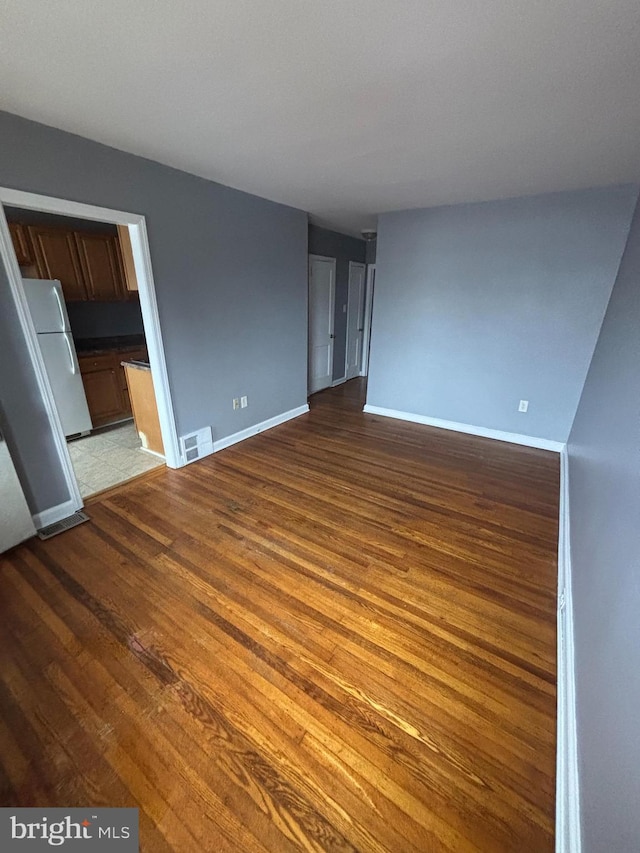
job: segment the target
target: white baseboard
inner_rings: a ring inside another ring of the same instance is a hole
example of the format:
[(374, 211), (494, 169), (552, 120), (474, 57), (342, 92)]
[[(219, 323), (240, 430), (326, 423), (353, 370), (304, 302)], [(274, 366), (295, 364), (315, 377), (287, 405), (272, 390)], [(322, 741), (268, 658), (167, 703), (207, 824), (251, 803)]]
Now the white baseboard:
[(330, 387), (336, 387), (340, 385), (345, 383), (347, 380), (346, 376), (344, 376), (340, 378), (333, 381)]
[(153, 450), (143, 447), (138, 448), (143, 452), (147, 454), (151, 455), (164, 461), (166, 461), (165, 456), (162, 454)]
[(572, 600), (568, 454), (566, 448), (561, 452), (560, 501), (558, 555), (557, 674), (557, 751), (556, 774), (556, 853), (581, 853), (579, 784), (577, 750), (573, 609)]
[(425, 416), (366, 404), (362, 410), (366, 413), (422, 424), (439, 428), (521, 445), (560, 453), (565, 446), (564, 442), (521, 434), (513, 433)]
[(272, 428), (308, 412), (309, 408), (309, 404), (305, 404), (296, 408), (280, 414), (233, 434), (213, 442), (213, 453), (217, 452), (253, 436), (264, 431)]
[(35, 527), (39, 530), (64, 519), (76, 512), (82, 505), (78, 506), (75, 500), (71, 499), (65, 502), (38, 513), (33, 514), (32, 516)]

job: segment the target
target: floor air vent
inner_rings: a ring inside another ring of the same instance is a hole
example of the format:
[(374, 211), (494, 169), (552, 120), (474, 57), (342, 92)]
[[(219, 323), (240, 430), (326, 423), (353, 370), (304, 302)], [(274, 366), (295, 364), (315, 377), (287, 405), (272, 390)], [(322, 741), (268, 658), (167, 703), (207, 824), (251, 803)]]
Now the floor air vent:
[(206, 427), (198, 431), (181, 437), (180, 441), (182, 453), (184, 458), (187, 463), (194, 461), (213, 452), (212, 432), (210, 427)]
[(88, 515), (81, 511), (77, 511), (76, 513), (60, 521), (38, 530), (38, 535), (40, 539), (45, 540), (51, 538), (84, 522), (90, 520)]

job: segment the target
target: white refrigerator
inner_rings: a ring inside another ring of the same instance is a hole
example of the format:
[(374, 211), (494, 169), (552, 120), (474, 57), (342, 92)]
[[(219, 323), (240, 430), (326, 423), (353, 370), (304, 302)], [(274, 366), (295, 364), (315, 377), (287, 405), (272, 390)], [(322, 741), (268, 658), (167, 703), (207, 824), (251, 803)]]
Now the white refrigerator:
[(55, 280), (23, 279), (24, 289), (40, 347), (65, 435), (69, 436), (91, 430), (92, 426), (75, 348), (60, 282)]

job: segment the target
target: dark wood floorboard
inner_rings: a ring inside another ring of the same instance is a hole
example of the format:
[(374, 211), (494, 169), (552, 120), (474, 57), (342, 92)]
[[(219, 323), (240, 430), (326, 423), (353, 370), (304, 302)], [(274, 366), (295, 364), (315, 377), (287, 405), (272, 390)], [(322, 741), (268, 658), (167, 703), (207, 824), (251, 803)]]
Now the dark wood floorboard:
[(179, 471), (161, 470), (87, 502), (91, 521), (45, 543), (35, 539), (0, 558), (0, 786), (3, 806), (138, 806), (143, 851), (393, 851), (511, 851), (541, 853), (554, 850), (557, 520), (559, 471), (555, 454), (363, 414), (363, 379), (314, 395), (310, 413)]

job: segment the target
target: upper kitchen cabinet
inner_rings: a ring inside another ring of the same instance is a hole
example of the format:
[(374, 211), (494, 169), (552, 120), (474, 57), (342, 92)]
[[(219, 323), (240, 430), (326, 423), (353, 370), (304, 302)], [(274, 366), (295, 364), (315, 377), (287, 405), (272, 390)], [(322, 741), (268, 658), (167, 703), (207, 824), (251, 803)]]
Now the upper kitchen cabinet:
[[(32, 225), (24, 226), (14, 223), (28, 235), (25, 248), (31, 248), (39, 278), (56, 279), (61, 281), (66, 302), (87, 300), (105, 302), (121, 301), (130, 298), (126, 285), (119, 241), (116, 233), (101, 233), (97, 231), (71, 230), (67, 228), (45, 225)], [(14, 238), (13, 229), (12, 234), (17, 255), (19, 231)]]
[(34, 257), (39, 277), (45, 279), (56, 279), (61, 282), (64, 295), (66, 301), (81, 301), (89, 298), (73, 232), (64, 229), (46, 226), (35, 225), (28, 225), (27, 230), (34, 253)]
[(100, 301), (120, 301), (126, 298), (126, 290), (124, 282), (124, 275), (117, 236), (106, 235), (86, 232), (74, 232), (77, 247), (89, 299)]
[(27, 232), (25, 226), (19, 223), (8, 222), (11, 237), (19, 266), (27, 266), (33, 263), (33, 259), (31, 251)]

